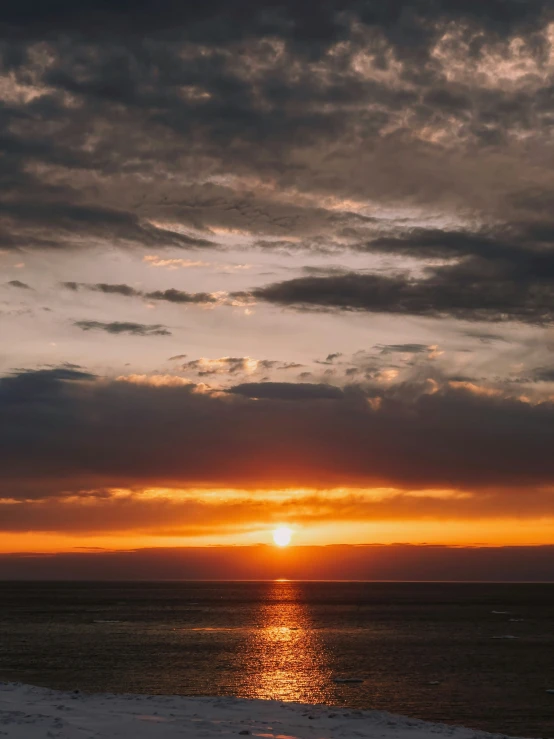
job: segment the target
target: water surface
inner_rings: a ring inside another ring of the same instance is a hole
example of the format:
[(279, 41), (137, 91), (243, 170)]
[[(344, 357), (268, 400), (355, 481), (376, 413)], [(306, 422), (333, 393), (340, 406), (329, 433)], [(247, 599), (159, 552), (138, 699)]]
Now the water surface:
[[(461, 724), (496, 732), (537, 737), (554, 737), (554, 696), (545, 691), (554, 688), (554, 585), (518, 585), (395, 583), (219, 583), (183, 583), (0, 583), (0, 678), (57, 688), (89, 691), (200, 695), (224, 695), (346, 705), (354, 708), (379, 709), (435, 721)], [(362, 684), (335, 684), (334, 678), (363, 677)]]

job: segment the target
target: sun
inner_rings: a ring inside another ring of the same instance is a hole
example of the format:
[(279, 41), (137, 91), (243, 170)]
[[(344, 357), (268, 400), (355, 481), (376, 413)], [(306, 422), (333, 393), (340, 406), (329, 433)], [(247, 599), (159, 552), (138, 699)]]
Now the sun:
[(286, 547), (290, 542), (293, 533), (291, 529), (282, 525), (273, 531), (273, 539), (275, 544), (280, 547)]

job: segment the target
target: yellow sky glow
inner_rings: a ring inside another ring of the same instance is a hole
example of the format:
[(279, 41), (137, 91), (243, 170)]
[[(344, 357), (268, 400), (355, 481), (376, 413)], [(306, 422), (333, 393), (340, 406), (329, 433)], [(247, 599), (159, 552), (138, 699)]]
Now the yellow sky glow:
[[(304, 527), (294, 525), (294, 546), (342, 544), (387, 544), (400, 543), (463, 546), (543, 545), (551, 544), (554, 539), (554, 518), (533, 520), (501, 519), (493, 521), (405, 521), (361, 523), (357, 524), (347, 522), (327, 523)], [(43, 552), (64, 552), (98, 547), (111, 550), (133, 549), (147, 547), (214, 546), (272, 544), (275, 525), (261, 523), (259, 527), (248, 531), (223, 532), (197, 536), (165, 536), (154, 533), (133, 532), (105, 535), (85, 535), (23, 532), (19, 533), (2, 533), (0, 540), (0, 553)]]

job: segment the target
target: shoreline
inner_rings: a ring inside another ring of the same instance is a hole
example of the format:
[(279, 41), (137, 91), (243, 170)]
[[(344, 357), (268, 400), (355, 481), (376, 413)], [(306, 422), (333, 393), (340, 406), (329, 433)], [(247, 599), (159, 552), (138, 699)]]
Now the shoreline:
[(430, 735), (455, 739), (507, 739), (505, 734), (495, 734), (455, 725), (433, 723), (381, 711), (348, 709), (339, 707), (228, 697), (198, 697), (128, 694), (90, 694), (79, 691), (67, 692), (18, 683), (0, 683), (0, 736), (4, 739), (127, 739), (224, 739), (241, 735), (261, 739), (399, 739), (427, 739)]

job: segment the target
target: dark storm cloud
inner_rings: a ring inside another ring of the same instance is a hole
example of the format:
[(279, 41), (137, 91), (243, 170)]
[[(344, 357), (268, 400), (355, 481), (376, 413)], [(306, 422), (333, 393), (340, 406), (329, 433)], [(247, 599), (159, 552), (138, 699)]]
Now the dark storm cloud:
[(343, 397), (343, 391), (339, 388), (334, 386), (321, 384), (302, 384), (275, 382), (262, 382), (258, 383), (245, 383), (229, 388), (228, 392), (250, 398), (256, 398), (273, 399), (285, 401), (297, 401), (310, 400), (339, 399)]
[(171, 332), (166, 328), (159, 324), (150, 325), (131, 322), (111, 322), (107, 323), (91, 320), (81, 320), (73, 324), (84, 331), (96, 330), (103, 331), (110, 334), (129, 334), (139, 336), (170, 336)]
[(212, 295), (208, 293), (190, 293), (174, 289), (169, 289), (150, 292), (146, 292), (138, 290), (126, 284), (113, 284), (99, 283), (95, 284), (83, 283), (79, 283), (70, 281), (62, 283), (63, 286), (73, 291), (84, 289), (96, 292), (119, 295), (126, 297), (140, 297), (152, 300), (157, 300), (183, 304), (192, 304), (215, 303), (217, 299)]
[[(263, 488), (304, 486), (322, 488), (338, 486), (459, 489), (475, 491), (476, 500), (444, 501), (445, 510), (481, 515), (521, 510), (521, 487), (526, 488), (526, 515), (551, 512), (550, 482), (554, 473), (554, 406), (551, 401), (535, 404), (467, 383), (433, 383), (391, 388), (383, 386), (349, 388), (347, 393), (324, 391), (319, 386), (258, 383), (229, 392), (211, 391), (205, 386), (130, 376), (126, 382), (95, 379), (71, 369), (19, 373), (0, 380), (0, 451), (4, 496), (42, 497), (72, 491), (124, 486), (211, 486)], [(417, 510), (417, 497), (398, 504), (405, 513)], [(393, 516), (394, 503), (388, 502), (388, 515)], [(367, 500), (368, 516), (376, 504)]]

